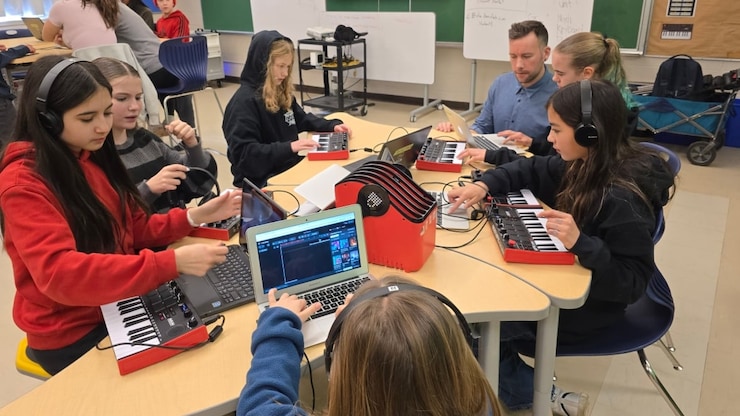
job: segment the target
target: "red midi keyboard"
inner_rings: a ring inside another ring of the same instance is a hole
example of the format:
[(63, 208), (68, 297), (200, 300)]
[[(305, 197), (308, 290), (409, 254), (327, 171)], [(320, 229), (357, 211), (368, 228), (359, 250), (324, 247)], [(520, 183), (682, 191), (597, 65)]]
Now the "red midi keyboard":
[(314, 150), (307, 153), (308, 159), (312, 161), (317, 160), (344, 160), (349, 158), (348, 134), (344, 132), (334, 132), (332, 133), (314, 133), (311, 137), (314, 141), (318, 143), (318, 147)]
[(492, 229), (503, 255), (505, 261), (509, 262), (539, 264), (570, 265), (575, 263), (575, 256), (567, 250), (559, 239), (548, 234), (545, 227), (547, 220), (536, 215), (544, 210), (531, 192), (531, 191), (524, 189), (518, 192), (513, 192), (503, 196), (494, 196), (489, 214), (489, 219)]
[(458, 173), (461, 172), (463, 161), (457, 156), (467, 147), (464, 142), (451, 141), (429, 138), (422, 148), (417, 158), (415, 165), (417, 169), (424, 170), (441, 171)]
[[(166, 359), (179, 353), (190, 347), (206, 342), (209, 337), (206, 327), (184, 298), (176, 282), (172, 281), (144, 295), (129, 298), (100, 306), (121, 375), (127, 374)], [(178, 349), (162, 348), (158, 346), (172, 347)]]

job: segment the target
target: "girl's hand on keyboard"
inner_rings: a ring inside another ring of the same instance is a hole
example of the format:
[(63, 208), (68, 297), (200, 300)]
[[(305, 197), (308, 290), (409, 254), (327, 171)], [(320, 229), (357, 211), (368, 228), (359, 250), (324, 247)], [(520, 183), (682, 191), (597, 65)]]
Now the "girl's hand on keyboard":
[(351, 293), (347, 295), (343, 304), (339, 306), (338, 307), (335, 313), (335, 316), (338, 316), (345, 308), (349, 303), (354, 295)]
[(208, 270), (218, 264), (225, 262), (228, 249), (224, 244), (220, 242), (216, 244), (189, 244), (174, 249), (177, 272), (197, 276), (204, 276)]
[(282, 294), (278, 301), (275, 296), (277, 289), (273, 288), (268, 293), (268, 299), (270, 308), (277, 307), (281, 307), (289, 310), (296, 314), (300, 318), (303, 323), (312, 315), (321, 309), (321, 303), (316, 303), (307, 306), (307, 302), (303, 299), (298, 298), (296, 295), (290, 295), (286, 293)]
[(497, 135), (505, 137), (504, 144), (513, 144), (517, 145), (521, 147), (527, 148), (531, 146), (533, 139), (525, 134), (523, 133), (511, 130), (503, 130), (505, 131), (498, 132)]
[(334, 132), (341, 133), (347, 133), (348, 138), (351, 138), (352, 134), (351, 128), (347, 125), (345, 124), (341, 124), (334, 127)]
[(485, 157), (486, 151), (485, 149), (473, 148), (467, 148), (461, 152), (457, 157), (464, 160), (464, 158), (469, 157), (468, 162), (479, 161), (484, 161)]

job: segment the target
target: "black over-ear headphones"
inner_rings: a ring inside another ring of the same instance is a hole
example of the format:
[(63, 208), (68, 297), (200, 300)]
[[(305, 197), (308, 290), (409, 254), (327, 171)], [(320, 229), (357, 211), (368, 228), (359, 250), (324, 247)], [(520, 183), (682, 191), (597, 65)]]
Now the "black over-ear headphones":
[(461, 311), (448, 299), (440, 293), (431, 289), (417, 285), (401, 283), (397, 283), (388, 286), (380, 287), (371, 290), (359, 296), (354, 298), (336, 318), (328, 334), (325, 344), (325, 350), (324, 354), (325, 362), (325, 367), (327, 374), (330, 372), (334, 345), (338, 338), (344, 321), (351, 311), (361, 303), (367, 300), (390, 295), (394, 293), (406, 291), (414, 291), (426, 293), (437, 299), (453, 311), (457, 319), (467, 343), (475, 351), (475, 336)]
[(592, 121), (592, 92), (590, 80), (586, 79), (581, 81), (580, 80), (581, 110), (581, 122), (576, 128), (574, 132), (575, 139), (578, 144), (582, 146), (587, 147), (595, 145), (598, 139), (598, 132), (596, 127)]
[(78, 62), (82, 62), (82, 60), (74, 58), (68, 58), (59, 62), (54, 66), (50, 70), (44, 77), (40, 84), (36, 99), (36, 107), (41, 125), (53, 136), (58, 136), (63, 130), (63, 119), (52, 110), (47, 107), (47, 103), (48, 95), (54, 82), (61, 72), (71, 65)]

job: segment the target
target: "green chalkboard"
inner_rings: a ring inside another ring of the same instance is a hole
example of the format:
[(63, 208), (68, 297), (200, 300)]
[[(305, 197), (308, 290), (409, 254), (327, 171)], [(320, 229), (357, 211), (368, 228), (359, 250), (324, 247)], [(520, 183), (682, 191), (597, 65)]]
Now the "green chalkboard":
[[(437, 17), (436, 26), (436, 41), (441, 42), (463, 42), (464, 0), (326, 0), (326, 11), (413, 11), (417, 12), (428, 11), (435, 12)], [(643, 0), (594, 0), (591, 30), (604, 33), (618, 40), (623, 48), (630, 49), (636, 49), (641, 20)]]
[(253, 32), (253, 24), (250, 4), (249, 0), (201, 0), (201, 7), (203, 15), (204, 29), (244, 32)]
[[(436, 22), (436, 42), (462, 42), (463, 34), (464, 1), (457, 0), (453, 1), (447, 0), (398, 0), (326, 0), (326, 11), (386, 12), (401, 12), (405, 11), (420, 12), (435, 12), (437, 17)], [(409, 11), (409, 2), (412, 7)]]
[(636, 49), (642, 16), (643, 0), (594, 0), (592, 23), (591, 27), (593, 31), (597, 31), (610, 37), (618, 40), (622, 49)]
[[(436, 24), (436, 41), (441, 42), (463, 42), (464, 0), (326, 0), (326, 11), (389, 12), (409, 11), (420, 12), (435, 12), (437, 17)], [(618, 40), (623, 49), (636, 49), (642, 16), (643, 2), (648, 0), (594, 0), (591, 29), (605, 34)], [(252, 32), (253, 28), (250, 4), (248, 0), (201, 0), (204, 24), (206, 29)]]

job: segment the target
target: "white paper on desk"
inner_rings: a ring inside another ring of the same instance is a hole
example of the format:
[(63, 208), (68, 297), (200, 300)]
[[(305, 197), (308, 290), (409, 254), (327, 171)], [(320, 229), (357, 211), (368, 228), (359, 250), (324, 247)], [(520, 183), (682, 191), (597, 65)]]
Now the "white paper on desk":
[(327, 168), (310, 178), (300, 185), (295, 188), (295, 192), (317, 207), (322, 211), (332, 205), (335, 201), (335, 194), (334, 187), (337, 183), (348, 175), (350, 171), (336, 164), (332, 164)]

